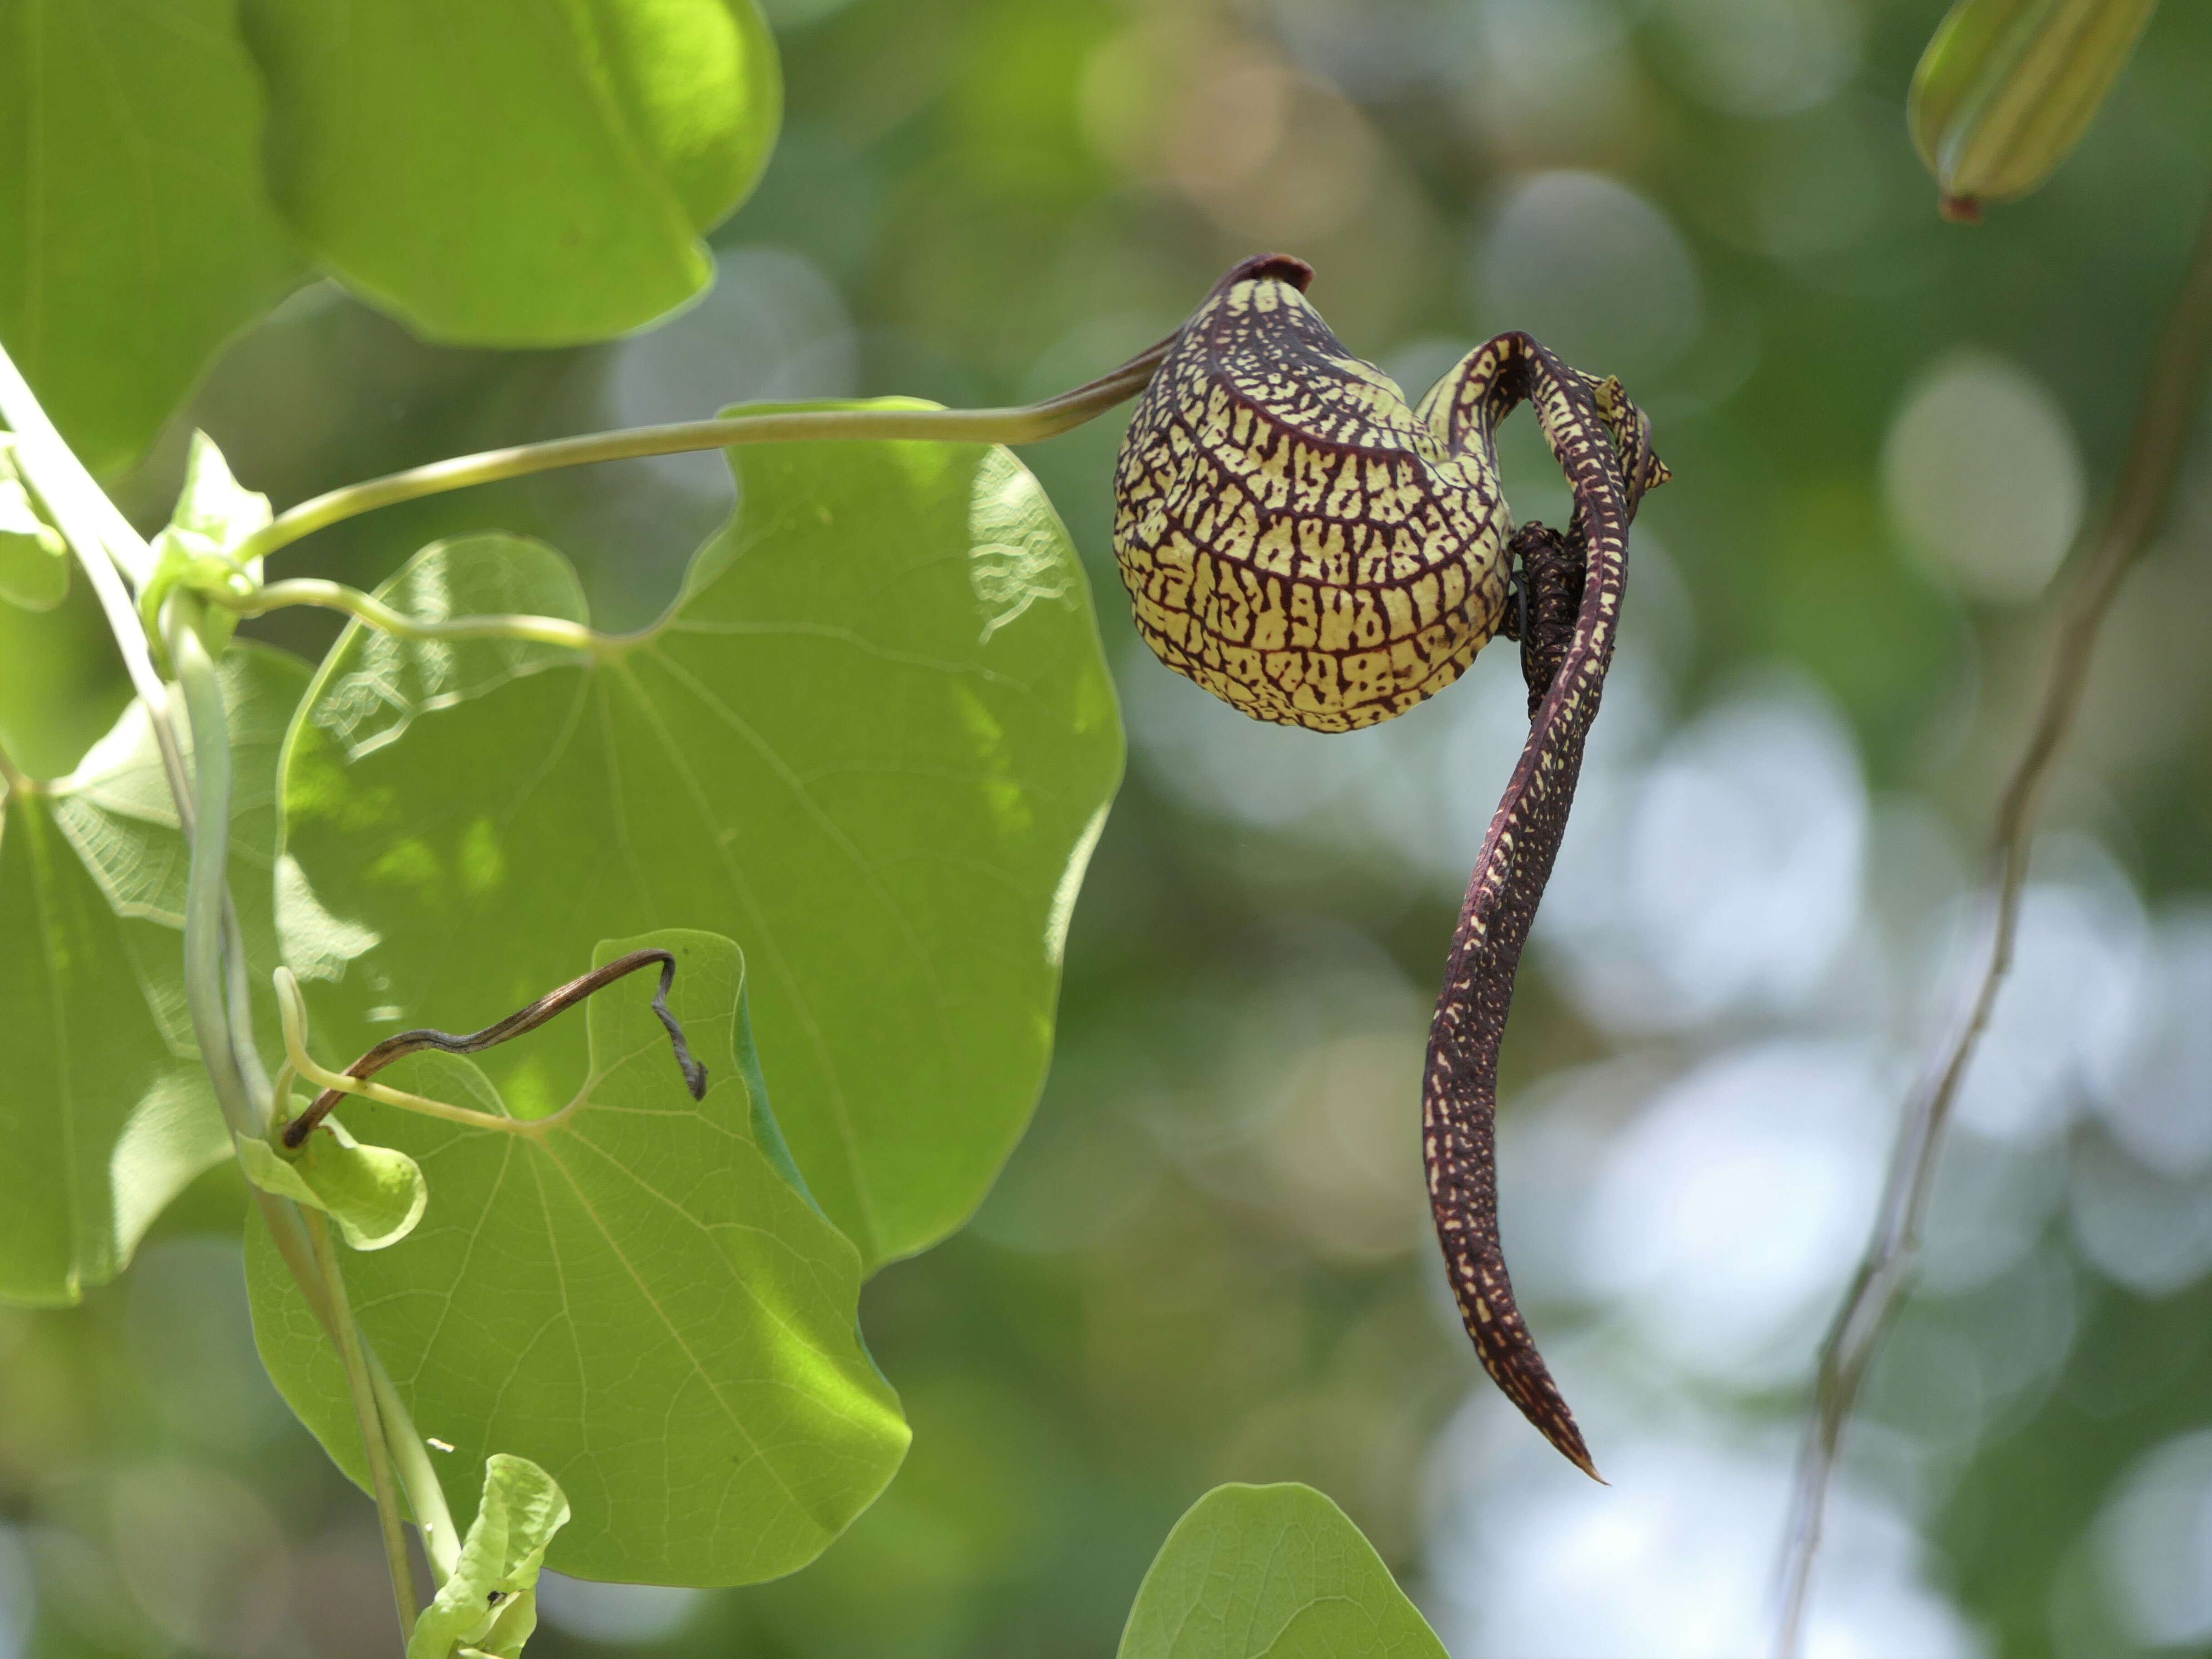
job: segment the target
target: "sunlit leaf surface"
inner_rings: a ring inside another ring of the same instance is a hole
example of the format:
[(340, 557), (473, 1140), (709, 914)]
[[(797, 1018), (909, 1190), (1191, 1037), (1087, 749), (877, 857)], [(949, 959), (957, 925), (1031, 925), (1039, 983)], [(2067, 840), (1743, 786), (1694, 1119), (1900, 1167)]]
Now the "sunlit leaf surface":
[[(575, 974), (598, 939), (659, 926), (704, 927), (735, 938), (747, 953), (763, 1059), (794, 1156), (822, 1205), (873, 1265), (934, 1243), (972, 1212), (1027, 1121), (1048, 1060), (1064, 932), (1082, 871), (1121, 766), (1121, 732), (1084, 580), (1061, 525), (1032, 478), (1006, 452), (968, 445), (783, 444), (734, 451), (742, 502), (732, 526), (697, 556), (683, 599), (653, 630), (587, 652), (519, 643), (416, 645), (355, 629), (333, 651), (295, 727), (286, 767), (287, 845), (278, 888), (287, 951), (338, 1064), (400, 1025), (482, 1026)], [(573, 572), (550, 550), (514, 538), (477, 538), (428, 549), (384, 591), (389, 603), (422, 615), (526, 611), (581, 617)], [(555, 1028), (483, 1060), (518, 1109), (550, 1110), (584, 1072), (579, 1035)]]
[(167, 0), (155, 6), (0, 0), (0, 337), (73, 447), (97, 471), (121, 468), (142, 453), (224, 343), (321, 264), (428, 336), (478, 344), (543, 345), (603, 338), (646, 325), (696, 295), (712, 270), (700, 236), (748, 195), (765, 166), (781, 118), (775, 47), (754, 0), (605, 0), (552, 9), (526, 0), (349, 4), (341, 0)]
[(1261, 1486), (1224, 1485), (1206, 1494), (1176, 1524), (1141, 1584), (1119, 1647), (1120, 1659), (1444, 1659), (1445, 1650), (1362, 1534), (1330, 1498), (1306, 1485), (1286, 1483)]
[(340, 0), (245, 0), (246, 35), (270, 84), (270, 191), (301, 240), (356, 289), (435, 337), (483, 344), (545, 345), (600, 338), (643, 325), (688, 299), (707, 282), (712, 265), (697, 236), (734, 208), (764, 168), (781, 115), (780, 82), (773, 43), (753, 0), (609, 0), (550, 9), (530, 0), (389, 0), (365, 8)]
[[(399, 1245), (344, 1261), (354, 1310), (424, 1433), (456, 1448), (438, 1464), (457, 1515), (476, 1508), (475, 1472), (495, 1448), (542, 1464), (575, 1504), (576, 1520), (554, 1543), (550, 1564), (575, 1576), (668, 1583), (726, 1584), (775, 1577), (811, 1560), (891, 1478), (908, 1438), (896, 1399), (857, 1336), (860, 1257), (798, 1185), (778, 1139), (746, 1029), (741, 958), (726, 939), (672, 931), (600, 945), (596, 961), (657, 945), (679, 958), (670, 1001), (710, 1080), (703, 1102), (690, 1097), (651, 1004), (649, 975), (604, 991), (587, 1004), (592, 1082), (562, 1113), (527, 1133), (474, 1128), (356, 1103), (348, 1115), (357, 1132), (413, 1155), (430, 1182), (428, 1213)], [(281, 1389), (341, 1465), (363, 1479), (357, 1428), (339, 1363), (258, 1223), (250, 1224), (248, 1269), (261, 1352)], [(383, 1073), (400, 1088), (496, 1112), (500, 1099), (467, 1060), (425, 1054)]]

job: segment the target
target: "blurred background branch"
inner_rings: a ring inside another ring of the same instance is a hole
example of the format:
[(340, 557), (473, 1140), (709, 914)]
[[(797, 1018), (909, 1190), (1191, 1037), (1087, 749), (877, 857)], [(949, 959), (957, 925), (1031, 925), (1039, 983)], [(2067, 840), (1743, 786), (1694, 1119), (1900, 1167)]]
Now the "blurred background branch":
[(2113, 499), (2057, 621), (2050, 673), (2027, 742), (2003, 793), (1992, 838), (1984, 950), (1962, 989), (1963, 1017), (1932, 1059), (1905, 1107), (1872, 1237), (1821, 1350), (1814, 1399), (1783, 1547), (1777, 1659), (1794, 1659), (1799, 1650), (1826, 1506), (1841, 1443), (1867, 1370), (1909, 1290), (1948, 1122), (2014, 957), (2037, 814), (2062, 747), (2078, 718), (2101, 629), (2123, 583), (2166, 512), (2212, 357), (2212, 207), (2208, 207), (2192, 258), (2151, 360), (2149, 375)]

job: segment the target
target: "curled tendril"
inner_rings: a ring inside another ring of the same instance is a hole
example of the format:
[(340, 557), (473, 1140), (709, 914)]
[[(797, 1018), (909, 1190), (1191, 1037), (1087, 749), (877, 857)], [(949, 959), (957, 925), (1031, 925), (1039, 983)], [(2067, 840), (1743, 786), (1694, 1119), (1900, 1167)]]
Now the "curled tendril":
[[(477, 1032), (459, 1036), (429, 1027), (403, 1031), (377, 1044), (346, 1068), (346, 1078), (364, 1081), (405, 1056), (428, 1049), (459, 1055), (483, 1052), (534, 1030), (612, 983), (647, 966), (658, 963), (661, 970), (652, 1007), (668, 1033), (679, 1069), (694, 1099), (704, 1098), (708, 1080), (707, 1068), (692, 1054), (681, 1025), (667, 1004), (678, 965), (674, 955), (665, 949), (647, 948), (627, 953), (551, 991), (509, 1016)], [(305, 1111), (283, 1127), (282, 1139), (286, 1147), (296, 1151), (349, 1091), (327, 1086)], [(295, 1053), (292, 1063), (304, 1074), (313, 1075)]]

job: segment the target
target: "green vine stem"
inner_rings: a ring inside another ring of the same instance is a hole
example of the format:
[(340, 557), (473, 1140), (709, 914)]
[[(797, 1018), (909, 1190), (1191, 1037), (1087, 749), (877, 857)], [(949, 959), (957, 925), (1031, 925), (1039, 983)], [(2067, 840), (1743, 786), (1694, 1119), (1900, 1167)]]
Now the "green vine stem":
[(284, 607), (313, 606), (340, 611), (385, 633), (401, 638), (427, 641), (504, 639), (551, 645), (587, 653), (607, 638), (582, 624), (561, 618), (527, 614), (500, 613), (428, 620), (399, 611), (360, 589), (324, 579), (294, 579), (271, 583), (248, 594), (208, 592), (204, 597), (245, 617), (258, 617)]
[(813, 409), (756, 414), (592, 434), (455, 458), (331, 491), (290, 508), (230, 551), (240, 564), (263, 558), (323, 528), (379, 508), (453, 490), (582, 465), (726, 448), (744, 444), (779, 441), (915, 440), (1022, 445), (1070, 431), (1144, 390), (1172, 340), (1171, 336), (1091, 382), (1036, 404), (966, 411), (928, 408)]
[(187, 1006), (204, 1066), (224, 1115), (236, 1133), (255, 1137), (266, 1129), (238, 1060), (229, 993), (231, 981), (222, 960), (233, 779), (228, 718), (214, 662), (197, 629), (201, 608), (190, 595), (179, 594), (166, 609), (167, 646), (184, 693), (192, 732), (194, 825), (191, 832), (184, 931), (185, 976)]
[(387, 1445), (387, 1437), (347, 1297), (341, 1265), (326, 1222), (319, 1212), (304, 1215), (313, 1248), (321, 1269), (368, 1466), (404, 1642), (411, 1638), (418, 1609), (423, 1600), (408, 1551)]
[[(435, 1585), (441, 1588), (459, 1565), (459, 1534), (425, 1443), (385, 1366), (355, 1323), (356, 1344), (362, 1357), (392, 1462), (420, 1534)], [(247, 1184), (277, 1251), (299, 1284), (310, 1308), (334, 1348), (343, 1349), (339, 1310), (333, 1307), (302, 1210), (289, 1200)]]
[(1806, 1431), (1780, 1562), (1780, 1612), (1773, 1651), (1778, 1659), (1796, 1659), (1825, 1510), (1842, 1437), (1869, 1365), (1908, 1291), (1948, 1116), (2011, 965), (2037, 814), (2059, 754), (2077, 716), (2101, 626), (2123, 582), (2165, 514), (2212, 356), (2212, 206), (2209, 204), (2184, 281), (2160, 340), (2112, 505), (2058, 619), (2051, 670), (2027, 741), (2001, 800), (1993, 831), (1982, 940), (1961, 1005), (1966, 1015), (1939, 1047), (1907, 1103), (1872, 1237), (1821, 1350), (1813, 1415)]
[(443, 1486), (430, 1460), (427, 1442), (416, 1429), (404, 1401), (374, 1350), (363, 1341), (362, 1350), (397, 1471), (422, 1539), (435, 1585), (441, 1589), (459, 1566), (460, 1534), (446, 1499)]
[[(243, 975), (226, 975), (222, 962), (232, 785), (230, 736), (215, 663), (198, 630), (202, 609), (194, 595), (178, 593), (164, 607), (166, 643), (184, 692), (192, 732), (195, 810), (185, 913), (185, 957), (187, 1002), (205, 1066), (226, 1117), (241, 1136), (263, 1133), (271, 1103), (257, 1054), (252, 1063), (260, 1091), (250, 1091), (241, 1052), (252, 1053), (249, 1017), (228, 993), (245, 989)], [(343, 1358), (362, 1440), (404, 1634), (410, 1634), (421, 1598), (405, 1547), (403, 1518), (392, 1476), (387, 1430), (325, 1223), (289, 1206), (289, 1218), (270, 1217), (276, 1237), (304, 1225), (313, 1270), (285, 1254), (303, 1285), (319, 1282), (323, 1323)]]

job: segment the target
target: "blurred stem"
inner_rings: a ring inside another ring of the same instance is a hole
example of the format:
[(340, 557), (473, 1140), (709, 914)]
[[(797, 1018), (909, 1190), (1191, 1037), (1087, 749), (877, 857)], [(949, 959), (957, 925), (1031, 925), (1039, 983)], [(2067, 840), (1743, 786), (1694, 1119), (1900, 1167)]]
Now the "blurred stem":
[(1813, 1417), (1807, 1428), (1781, 1561), (1781, 1611), (1774, 1649), (1778, 1659), (1796, 1659), (1801, 1644), (1814, 1565), (1840, 1443), (1869, 1365), (1907, 1291), (1948, 1120), (2012, 963), (2036, 817), (2059, 754), (2078, 714), (2102, 622), (2167, 506), (2212, 352), (2212, 206), (2209, 206), (2182, 285), (2157, 346), (2118, 483), (2092, 550), (2060, 612), (2051, 672), (2027, 742), (2002, 797), (1993, 830), (1982, 933), (1963, 1018), (1936, 1051), (1908, 1101), (1872, 1236), (1821, 1351)]
[(399, 1479), (416, 1522), (436, 1586), (441, 1588), (458, 1568), (460, 1538), (425, 1443), (376, 1352), (364, 1343), (362, 1351)]
[(586, 464), (726, 448), (744, 444), (775, 441), (917, 440), (1018, 445), (1038, 441), (1073, 429), (1145, 389), (1170, 343), (1165, 339), (1103, 377), (1042, 403), (1018, 407), (968, 410), (917, 408), (808, 409), (626, 429), (532, 444), (445, 460), (326, 493), (288, 510), (231, 551), (240, 563), (264, 557), (320, 529), (374, 509), (459, 489)]
[(303, 1216), (334, 1318), (336, 1333), (362, 1440), (404, 1641), (411, 1639), (417, 1613), (423, 1599), (409, 1556), (398, 1493), (388, 1453), (386, 1431), (346, 1293), (342, 1268), (326, 1221), (319, 1212), (304, 1212)]
[[(379, 1357), (348, 1311), (345, 1316), (368, 1374), (386, 1437), (386, 1449), (420, 1533), (435, 1583), (441, 1588), (459, 1564), (459, 1534), (424, 1442)], [(333, 1307), (302, 1210), (291, 1201), (249, 1184), (248, 1189), (279, 1253), (297, 1281), (310, 1308), (332, 1345), (342, 1349), (339, 1309)]]

